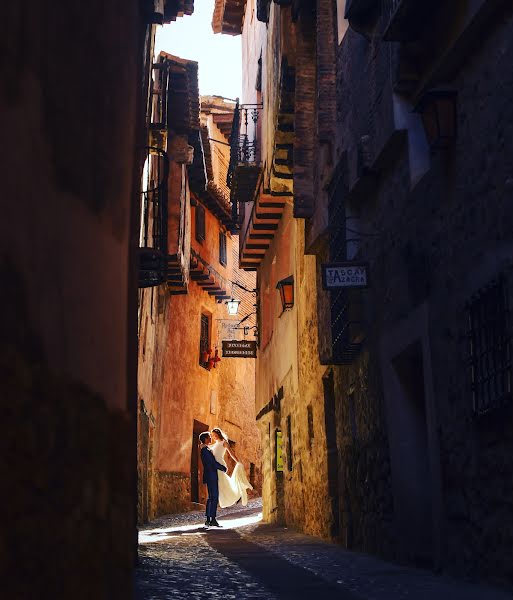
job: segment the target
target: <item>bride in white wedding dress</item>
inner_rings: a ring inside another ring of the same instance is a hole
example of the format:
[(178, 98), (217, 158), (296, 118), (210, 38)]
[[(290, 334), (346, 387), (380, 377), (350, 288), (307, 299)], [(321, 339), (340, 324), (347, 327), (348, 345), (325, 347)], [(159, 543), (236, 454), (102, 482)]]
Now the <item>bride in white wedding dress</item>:
[(242, 505), (246, 506), (248, 502), (247, 490), (253, 488), (247, 479), (243, 465), (238, 460), (230, 446), (226, 435), (218, 428), (214, 428), (211, 432), (211, 437), (214, 442), (209, 447), (217, 461), (227, 467), (224, 457), (227, 451), (236, 464), (231, 476), (224, 472), (218, 470), (219, 498), (219, 504), (221, 508), (225, 508), (234, 504), (241, 500)]

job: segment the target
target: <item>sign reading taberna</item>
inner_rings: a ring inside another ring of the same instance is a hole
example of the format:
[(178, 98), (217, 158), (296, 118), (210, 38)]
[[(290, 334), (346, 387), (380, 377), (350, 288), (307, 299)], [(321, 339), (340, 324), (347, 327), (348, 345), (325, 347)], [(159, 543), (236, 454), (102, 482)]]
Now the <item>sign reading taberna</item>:
[(368, 274), (369, 268), (368, 263), (361, 262), (346, 262), (342, 263), (321, 264), (323, 284), (323, 289), (330, 290), (340, 288), (364, 288), (368, 286)]
[(256, 353), (257, 349), (256, 344), (256, 340), (222, 340), (222, 357), (243, 358), (256, 358)]

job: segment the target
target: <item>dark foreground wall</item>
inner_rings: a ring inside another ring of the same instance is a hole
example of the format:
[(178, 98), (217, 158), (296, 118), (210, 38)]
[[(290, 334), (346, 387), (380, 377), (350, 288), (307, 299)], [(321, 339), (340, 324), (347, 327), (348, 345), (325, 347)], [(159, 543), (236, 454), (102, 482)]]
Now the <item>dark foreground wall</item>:
[(136, 358), (136, 281), (130, 241), (136, 239), (133, 215), (134, 183), (137, 171), (136, 140), (141, 111), (138, 93), (141, 88), (142, 28), (137, 0), (85, 3), (73, 0), (47, 10), (48, 4), (32, 1), (6, 4), (0, 10), (0, 166), (1, 177), (0, 268), (2, 296), (0, 358), (1, 413), (0, 440), (2, 495), (1, 505), (0, 568), (4, 596), (14, 598), (131, 598), (131, 574), (136, 552), (135, 507), (135, 426), (134, 422)]
[[(419, 80), (406, 81), (404, 55), (408, 48), (349, 31), (339, 49), (338, 80), (338, 126), (341, 179), (339, 194), (347, 215), (348, 257), (370, 261), (372, 282), (360, 299), (366, 308), (366, 351), (335, 376), (341, 477), (342, 530), (348, 545), (412, 563), (434, 566), (459, 574), (512, 582), (513, 578), (512, 431), (513, 406), (510, 378), (506, 398), (493, 389), (490, 396), (498, 401), (484, 415), (475, 410), (472, 387), (468, 307), (502, 276), (505, 282), (502, 293), (511, 308), (513, 251), (512, 106), (513, 17), (510, 5), (476, 2), (457, 4), (466, 9), (483, 5), (470, 28), (457, 10), (446, 4), (418, 44), (431, 44), (427, 64), (432, 56), (443, 65), (434, 74), (416, 62)], [(445, 150), (429, 151), (415, 106), (415, 88), (429, 71), (433, 80), (428, 88), (443, 85), (457, 91), (457, 136)], [(497, 388), (496, 368), (511, 362), (511, 322), (498, 297), (483, 308), (488, 350), (481, 370)], [(450, 37), (460, 26), (462, 33), (456, 44)], [(442, 56), (442, 48), (454, 46)]]

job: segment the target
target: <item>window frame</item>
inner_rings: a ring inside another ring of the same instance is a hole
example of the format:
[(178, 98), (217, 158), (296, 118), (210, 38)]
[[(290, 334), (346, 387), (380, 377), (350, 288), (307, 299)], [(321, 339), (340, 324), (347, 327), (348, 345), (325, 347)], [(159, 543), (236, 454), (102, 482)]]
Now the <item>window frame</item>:
[(315, 436), (314, 419), (313, 412), (313, 407), (310, 403), (307, 407), (307, 421), (308, 443), (308, 447), (310, 451), (312, 449), (313, 443)]
[(199, 243), (203, 243), (206, 238), (206, 222), (205, 209), (202, 205), (198, 203), (195, 208), (195, 238)]
[[(202, 356), (203, 352), (207, 352), (210, 348), (211, 340), (211, 320), (210, 316), (206, 313), (201, 313), (200, 320), (200, 327), (199, 350), (199, 365), (204, 368), (208, 368), (207, 367), (208, 362), (202, 362)], [(207, 333), (206, 338), (206, 342), (205, 344), (204, 330), (205, 324)]]
[(219, 263), (223, 266), (227, 267), (227, 234), (223, 231), (219, 231)]
[(292, 432), (292, 419), (290, 414), (286, 416), (287, 439), (287, 467), (289, 472), (293, 472), (293, 455)]

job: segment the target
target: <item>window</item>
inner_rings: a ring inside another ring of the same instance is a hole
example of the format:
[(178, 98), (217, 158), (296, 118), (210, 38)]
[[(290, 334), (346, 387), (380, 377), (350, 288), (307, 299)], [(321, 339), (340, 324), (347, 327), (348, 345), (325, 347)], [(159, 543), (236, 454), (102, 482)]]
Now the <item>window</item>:
[(227, 265), (227, 243), (226, 234), (220, 230), (219, 235), (219, 263), (225, 266)]
[(206, 368), (208, 363), (208, 358), (206, 361), (205, 359), (210, 349), (210, 323), (209, 316), (203, 313), (201, 316), (200, 343), (200, 351), (199, 364)]
[(287, 462), (288, 470), (292, 472), (293, 466), (292, 442), (291, 425), (291, 417), (289, 414), (287, 417)]
[(275, 439), (276, 461), (276, 472), (283, 472), (283, 463), (282, 440), (282, 434), (281, 430), (277, 429), (275, 431)]
[(197, 203), (195, 210), (195, 236), (197, 241), (201, 242), (205, 240), (205, 211), (204, 207)]
[(508, 288), (505, 277), (501, 277), (479, 291), (470, 301), (468, 307), (470, 368), (472, 385), (473, 409), (476, 414), (485, 414), (512, 401), (512, 345), (511, 324), (509, 318)]
[(313, 410), (312, 405), (308, 405), (307, 410), (308, 440), (308, 446), (311, 451), (314, 437)]

